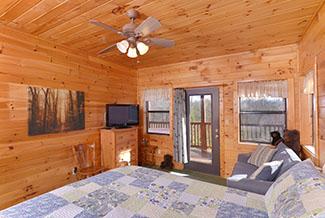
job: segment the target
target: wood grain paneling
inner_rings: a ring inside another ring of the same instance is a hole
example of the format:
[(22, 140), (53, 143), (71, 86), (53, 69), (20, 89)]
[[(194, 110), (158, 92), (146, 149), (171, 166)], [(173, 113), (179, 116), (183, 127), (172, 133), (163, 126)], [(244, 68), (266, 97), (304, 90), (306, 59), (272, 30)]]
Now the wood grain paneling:
[(325, 50), (325, 0), (322, 6), (314, 18), (314, 19), (308, 30), (303, 37), (303, 38), (299, 44), (299, 72), (304, 75), (305, 74), (309, 72), (310, 70), (315, 68), (315, 58), (321, 51)]
[(84, 50), (86, 53), (94, 54), (106, 46), (121, 40), (120, 36), (87, 23), (91, 19), (97, 19), (120, 29), (128, 20), (124, 13), (131, 8), (137, 8), (141, 13), (140, 22), (148, 16), (153, 16), (161, 21), (163, 27), (153, 35), (176, 40), (176, 47), (168, 49), (152, 47), (148, 54), (139, 58), (140, 63), (121, 54), (116, 50), (102, 57), (105, 59), (138, 68), (186, 61), (263, 48), (297, 43), (309, 25), (317, 9), (323, 0), (257, 0), (241, 1), (235, 0), (219, 1), (211, 0), (199, 1), (177, 0), (56, 0), (0, 0), (0, 21), (10, 26), (55, 42), (61, 44)]
[[(0, 24), (0, 163), (0, 209), (56, 188), (75, 180), (75, 176), (71, 175), (71, 170), (75, 165), (71, 146), (80, 143), (95, 143), (99, 146), (99, 130), (104, 124), (104, 118), (105, 104), (117, 102), (122, 103), (135, 103), (137, 99), (136, 72), (128, 68), (84, 55), (78, 50), (71, 50), (4, 26)], [(27, 129), (28, 117), (27, 85), (85, 91), (85, 112), (86, 126), (85, 130), (54, 134), (29, 137)]]
[[(237, 83), (241, 81), (250, 81), (282, 79), (288, 80), (289, 84), (288, 115), (288, 128), (296, 128), (295, 109), (295, 85), (297, 70), (297, 45), (286, 46), (261, 49), (254, 52), (247, 52), (230, 55), (198, 60), (189, 62), (139, 69), (138, 72), (138, 85), (139, 101), (143, 111), (143, 103), (141, 99), (141, 94), (145, 88), (152, 87), (169, 87), (170, 89), (178, 87), (186, 88), (191, 87), (218, 86), (220, 90), (220, 110), (221, 114), (220, 125), (221, 137), (220, 141), (221, 147), (220, 151), (221, 167), (221, 175), (228, 176), (231, 172), (238, 153), (248, 152), (254, 149), (256, 145), (238, 143), (238, 108)], [(160, 149), (157, 159), (156, 164), (159, 164), (164, 154), (168, 153), (173, 154), (172, 136), (162, 136), (145, 134), (142, 128), (143, 137), (148, 138), (150, 144), (157, 145)]]
[(312, 23), (304, 35), (302, 40), (299, 44), (299, 73), (303, 75), (307, 74), (310, 70), (314, 70), (317, 75), (317, 87), (315, 95), (317, 96), (317, 111), (318, 120), (317, 118), (316, 147), (316, 154), (315, 159), (316, 164), (324, 165), (325, 161), (325, 98), (325, 35), (325, 1), (314, 18)]

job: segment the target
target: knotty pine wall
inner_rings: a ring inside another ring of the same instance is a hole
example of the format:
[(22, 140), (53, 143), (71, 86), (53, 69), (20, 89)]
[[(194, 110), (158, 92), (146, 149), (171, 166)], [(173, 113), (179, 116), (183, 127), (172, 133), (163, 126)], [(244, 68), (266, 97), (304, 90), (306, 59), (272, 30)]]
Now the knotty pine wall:
[[(297, 69), (297, 45), (289, 45), (287, 46), (269, 48), (248, 52), (199, 60), (156, 67), (144, 68), (138, 70), (138, 87), (139, 101), (143, 114), (144, 105), (141, 97), (144, 89), (156, 87), (182, 88), (214, 86), (220, 88), (220, 145), (221, 175), (226, 176), (230, 175), (238, 154), (252, 151), (257, 145), (238, 143), (238, 110), (237, 83), (241, 81), (249, 81), (283, 79), (288, 80), (289, 86), (288, 119), (288, 127), (291, 129), (296, 128), (298, 122), (295, 118), (296, 111), (295, 98), (296, 92), (295, 88)], [(159, 165), (163, 158), (163, 154), (173, 154), (173, 145), (172, 136), (151, 135), (145, 134), (143, 127), (143, 118), (140, 131), (144, 138), (148, 139), (150, 144), (158, 146), (159, 149), (156, 155), (156, 164)]]
[[(136, 74), (134, 70), (84, 55), (78, 51), (71, 50), (0, 25), (0, 151), (0, 209), (1, 209), (74, 181), (76, 176), (71, 175), (71, 170), (75, 165), (72, 152), (72, 145), (80, 143), (95, 143), (99, 146), (99, 130), (104, 124), (104, 104), (117, 102), (122, 103), (136, 103), (137, 99)], [(27, 85), (85, 91), (85, 115), (86, 125), (85, 130), (38, 136), (29, 137), (27, 129), (28, 115)]]
[(316, 153), (316, 162), (321, 165), (325, 164), (325, 2), (320, 9), (308, 30), (306, 32), (302, 40), (299, 45), (299, 71), (301, 75), (305, 75), (307, 73), (311, 70), (316, 69), (317, 75), (317, 91), (316, 95), (318, 96), (318, 125)]

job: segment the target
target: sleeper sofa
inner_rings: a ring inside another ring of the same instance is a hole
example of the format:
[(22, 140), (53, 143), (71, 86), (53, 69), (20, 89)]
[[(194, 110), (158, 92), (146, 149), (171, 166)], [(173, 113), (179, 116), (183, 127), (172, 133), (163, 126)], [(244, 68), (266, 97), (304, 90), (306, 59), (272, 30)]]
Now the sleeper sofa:
[(277, 150), (273, 156), (271, 161), (283, 161), (282, 165), (274, 179), (270, 181), (252, 179), (248, 178), (259, 168), (256, 166), (248, 163), (248, 159), (249, 159), (252, 153), (240, 154), (239, 153), (237, 162), (234, 167), (231, 177), (227, 178), (227, 183), (228, 187), (230, 187), (242, 190), (264, 195), (268, 190), (273, 183), (275, 181), (285, 172), (293, 166), (301, 161), (301, 160), (292, 149), (288, 148), (284, 143), (280, 143), (277, 147)]

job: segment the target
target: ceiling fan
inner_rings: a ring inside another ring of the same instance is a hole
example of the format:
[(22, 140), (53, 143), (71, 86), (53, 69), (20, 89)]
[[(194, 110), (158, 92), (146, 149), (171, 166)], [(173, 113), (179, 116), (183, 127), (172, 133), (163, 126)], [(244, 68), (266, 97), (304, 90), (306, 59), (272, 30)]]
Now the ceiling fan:
[(130, 18), (131, 22), (123, 26), (121, 32), (113, 27), (103, 23), (96, 20), (90, 20), (90, 23), (103, 28), (111, 31), (120, 35), (125, 38), (125, 39), (99, 51), (97, 54), (100, 55), (112, 50), (116, 46), (121, 53), (126, 53), (129, 58), (135, 58), (139, 55), (143, 55), (147, 53), (149, 49), (149, 45), (155, 45), (163, 47), (171, 47), (175, 45), (175, 41), (171, 40), (159, 38), (152, 38), (148, 37), (151, 33), (155, 31), (161, 27), (160, 23), (157, 19), (153, 17), (149, 17), (145, 20), (138, 26), (135, 22), (136, 18), (139, 16), (139, 12), (133, 9), (127, 11), (126, 15)]

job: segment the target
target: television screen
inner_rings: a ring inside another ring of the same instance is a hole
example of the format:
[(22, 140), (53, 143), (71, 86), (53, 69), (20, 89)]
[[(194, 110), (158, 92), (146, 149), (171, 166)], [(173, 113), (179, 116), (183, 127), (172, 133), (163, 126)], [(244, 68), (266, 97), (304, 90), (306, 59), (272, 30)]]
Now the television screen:
[(139, 109), (138, 105), (120, 104), (110, 104), (106, 106), (106, 126), (109, 127), (120, 127), (132, 125), (137, 125), (139, 122), (139, 117), (138, 113)]

